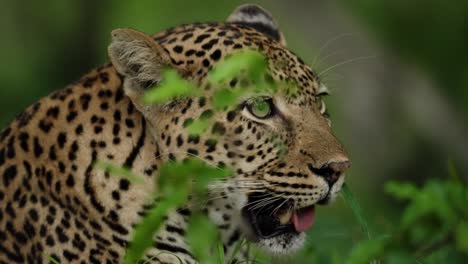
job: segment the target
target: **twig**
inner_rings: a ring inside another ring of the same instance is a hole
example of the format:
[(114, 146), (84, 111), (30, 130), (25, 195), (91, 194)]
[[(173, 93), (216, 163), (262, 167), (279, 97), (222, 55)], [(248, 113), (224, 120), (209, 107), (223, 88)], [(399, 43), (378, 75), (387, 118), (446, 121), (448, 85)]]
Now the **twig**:
[(435, 252), (439, 250), (453, 242), (453, 236), (449, 235), (447, 236), (441, 240), (434, 242), (434, 243), (427, 246), (421, 248), (414, 253), (415, 259), (420, 260), (429, 256)]

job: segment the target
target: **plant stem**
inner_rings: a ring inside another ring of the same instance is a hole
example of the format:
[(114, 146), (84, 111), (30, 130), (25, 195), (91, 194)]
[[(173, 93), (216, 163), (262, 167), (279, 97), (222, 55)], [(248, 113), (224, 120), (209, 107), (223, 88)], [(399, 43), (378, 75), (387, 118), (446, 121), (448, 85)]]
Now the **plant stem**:
[(419, 260), (423, 259), (429, 256), (435, 252), (452, 243), (453, 242), (453, 238), (450, 234), (444, 238), (429, 245), (421, 248), (414, 253), (415, 259)]

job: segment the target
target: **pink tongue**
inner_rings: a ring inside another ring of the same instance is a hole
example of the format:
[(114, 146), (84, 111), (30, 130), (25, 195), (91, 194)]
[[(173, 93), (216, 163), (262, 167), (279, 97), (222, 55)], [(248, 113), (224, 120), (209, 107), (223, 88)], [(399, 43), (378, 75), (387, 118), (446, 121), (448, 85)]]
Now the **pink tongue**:
[(293, 212), (292, 219), (295, 229), (298, 232), (303, 232), (308, 230), (313, 225), (315, 213), (315, 207), (311, 206), (312, 207), (303, 208), (299, 210)]

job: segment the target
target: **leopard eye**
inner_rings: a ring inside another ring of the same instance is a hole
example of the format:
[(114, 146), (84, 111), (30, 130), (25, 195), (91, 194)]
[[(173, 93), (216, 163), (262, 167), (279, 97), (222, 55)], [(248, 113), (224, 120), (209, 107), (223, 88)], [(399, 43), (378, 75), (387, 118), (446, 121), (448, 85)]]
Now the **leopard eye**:
[(246, 106), (249, 112), (255, 117), (261, 119), (263, 119), (271, 117), (274, 113), (274, 106), (272, 98), (266, 97), (256, 97), (246, 102)]

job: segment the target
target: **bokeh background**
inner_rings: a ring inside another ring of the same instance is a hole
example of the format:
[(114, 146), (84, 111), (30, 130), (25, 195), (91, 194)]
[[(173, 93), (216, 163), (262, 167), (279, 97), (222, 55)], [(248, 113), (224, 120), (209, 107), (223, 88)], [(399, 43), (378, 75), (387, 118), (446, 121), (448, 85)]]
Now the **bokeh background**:
[[(389, 180), (401, 180), (422, 183), (429, 178), (446, 178), (448, 163), (454, 164), (461, 176), (467, 179), (468, 165), (468, 1), (420, 0), (373, 1), (369, 0), (300, 0), (294, 1), (264, 0), (255, 2), (269, 10), (276, 18), (288, 42), (289, 48), (298, 54), (319, 73), (323, 73), (323, 80), (332, 92), (332, 96), (326, 99), (333, 121), (335, 131), (346, 147), (354, 164), (348, 175), (349, 185), (361, 204), (374, 234), (390, 234), (403, 205), (389, 198), (383, 191), (384, 183)], [(61, 0), (31, 1), (2, 0), (0, 4), (0, 81), (0, 127), (4, 127), (19, 112), (37, 99), (78, 79), (85, 73), (107, 61), (106, 51), (112, 28), (131, 27), (150, 34), (181, 23), (212, 21), (223, 21), (234, 8), (245, 1), (224, 1), (214, 0), (192, 1), (171, 1)], [(331, 206), (318, 209), (316, 224), (309, 237), (314, 253), (310, 258), (321, 259), (321, 254), (336, 254), (333, 258), (338, 264), (343, 256), (340, 252), (346, 251), (363, 236), (350, 209), (341, 198)]]

